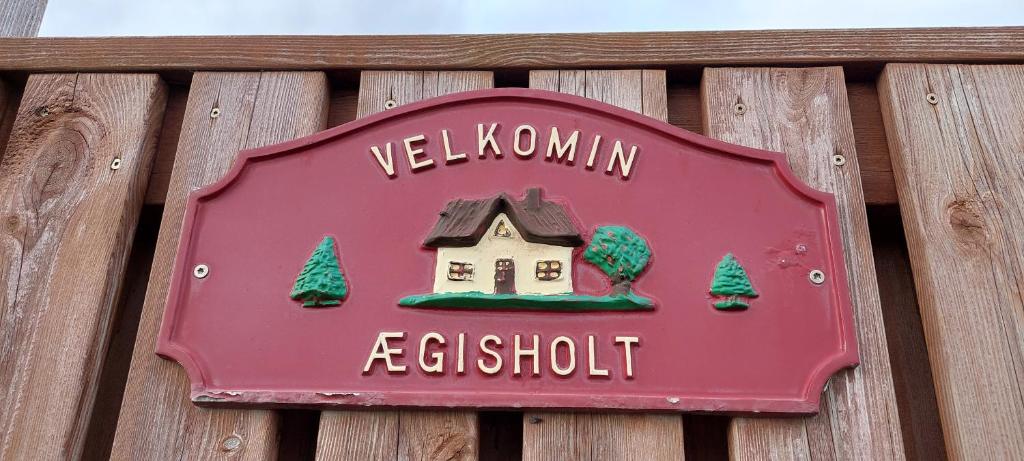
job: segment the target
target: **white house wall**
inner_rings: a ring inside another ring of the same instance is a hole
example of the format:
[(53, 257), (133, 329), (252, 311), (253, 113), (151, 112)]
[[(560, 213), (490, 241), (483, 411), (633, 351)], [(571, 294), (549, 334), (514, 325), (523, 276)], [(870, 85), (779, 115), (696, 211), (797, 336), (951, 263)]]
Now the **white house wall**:
[[(485, 293), (495, 293), (495, 261), (499, 259), (513, 259), (515, 266), (515, 289), (518, 294), (559, 294), (572, 292), (572, 252), (575, 248), (526, 242), (504, 213), (499, 213), (477, 245), (472, 247), (438, 248), (435, 272), (434, 293), (479, 291)], [(555, 259), (563, 264), (560, 277), (554, 280), (542, 281), (536, 278), (536, 262)], [(449, 262), (471, 263), (474, 267), (474, 276), (472, 281), (454, 281), (448, 279)], [(493, 234), (498, 223), (503, 220), (511, 232), (511, 237), (498, 237)]]

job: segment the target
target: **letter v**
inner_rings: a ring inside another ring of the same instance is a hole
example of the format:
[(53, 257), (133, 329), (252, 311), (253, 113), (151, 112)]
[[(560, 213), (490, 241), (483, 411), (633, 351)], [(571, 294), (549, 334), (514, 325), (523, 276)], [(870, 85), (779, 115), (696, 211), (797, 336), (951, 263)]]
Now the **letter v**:
[(371, 146), (372, 153), (388, 177), (394, 177), (396, 173), (395, 173), (392, 150), (392, 143), (388, 142), (386, 145), (385, 152), (386, 150), (386, 160), (377, 146)]

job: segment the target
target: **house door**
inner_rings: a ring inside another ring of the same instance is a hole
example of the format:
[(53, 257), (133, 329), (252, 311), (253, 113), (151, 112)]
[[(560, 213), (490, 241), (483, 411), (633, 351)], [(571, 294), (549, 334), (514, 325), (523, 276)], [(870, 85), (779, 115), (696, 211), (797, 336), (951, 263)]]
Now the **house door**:
[(512, 259), (497, 259), (495, 265), (495, 294), (512, 294), (516, 293), (515, 286), (515, 267)]

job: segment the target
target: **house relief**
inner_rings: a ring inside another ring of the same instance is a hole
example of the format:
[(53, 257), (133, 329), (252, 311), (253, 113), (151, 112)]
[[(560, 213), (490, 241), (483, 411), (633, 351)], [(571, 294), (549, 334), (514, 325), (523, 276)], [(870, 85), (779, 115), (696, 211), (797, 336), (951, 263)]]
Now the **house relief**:
[[(575, 295), (573, 285), (573, 253), (586, 242), (564, 206), (543, 198), (541, 188), (531, 188), (518, 200), (505, 193), (479, 200), (456, 199), (448, 202), (422, 246), (436, 250), (433, 293), (405, 297), (398, 304), (411, 307), (606, 310), (650, 309), (654, 303), (619, 287), (619, 282), (637, 276), (646, 265), (649, 252), (645, 242), (630, 231), (621, 248), (615, 245), (613, 236), (601, 234), (601, 243), (585, 252), (587, 260), (599, 260), (601, 268), (613, 279), (616, 293), (606, 296)], [(646, 252), (638, 267), (632, 251), (620, 251), (626, 244), (634, 246), (639, 243)], [(613, 242), (610, 250), (607, 242)]]
[(573, 250), (584, 244), (580, 234), (562, 206), (542, 199), (540, 189), (530, 189), (520, 201), (503, 194), (480, 200), (454, 200), (448, 203), (423, 246), (437, 250), (434, 286), (434, 293), (474, 292), (500, 294), (524, 294), (545, 295), (573, 293), (571, 269), (567, 264), (571, 261)]

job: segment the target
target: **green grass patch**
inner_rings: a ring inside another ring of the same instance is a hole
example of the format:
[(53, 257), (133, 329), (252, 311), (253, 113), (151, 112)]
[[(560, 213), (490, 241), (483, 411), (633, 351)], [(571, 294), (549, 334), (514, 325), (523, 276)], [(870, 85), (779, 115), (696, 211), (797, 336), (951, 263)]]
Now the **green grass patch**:
[(654, 305), (652, 300), (635, 294), (598, 296), (569, 294), (547, 295), (512, 294), (491, 294), (479, 292), (463, 292), (459, 293), (436, 293), (408, 296), (401, 299), (399, 305), (408, 307), (441, 309), (518, 310), (575, 311), (581, 312), (592, 311), (637, 311), (652, 310)]

